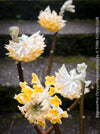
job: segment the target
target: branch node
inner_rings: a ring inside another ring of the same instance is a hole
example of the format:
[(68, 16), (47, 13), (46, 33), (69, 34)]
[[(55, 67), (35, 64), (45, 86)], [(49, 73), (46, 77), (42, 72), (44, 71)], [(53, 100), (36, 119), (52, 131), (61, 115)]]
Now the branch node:
[(19, 76), (17, 76), (17, 79), (19, 79)]
[(85, 119), (85, 116), (82, 116), (83, 119)]
[(70, 111), (70, 108), (67, 108), (67, 111)]

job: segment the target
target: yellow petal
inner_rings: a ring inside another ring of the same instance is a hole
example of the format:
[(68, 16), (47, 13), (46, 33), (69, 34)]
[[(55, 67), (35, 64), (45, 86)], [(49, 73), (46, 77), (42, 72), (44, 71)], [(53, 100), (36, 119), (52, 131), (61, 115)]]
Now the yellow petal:
[(55, 95), (50, 101), (51, 104), (54, 104), (55, 107), (59, 107), (60, 103), (61, 105), (61, 100)]

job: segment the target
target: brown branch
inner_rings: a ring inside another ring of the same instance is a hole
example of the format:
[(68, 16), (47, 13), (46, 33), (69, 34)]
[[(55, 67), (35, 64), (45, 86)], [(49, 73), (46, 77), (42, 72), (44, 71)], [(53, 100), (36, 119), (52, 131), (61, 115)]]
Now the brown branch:
[(36, 130), (38, 134), (50, 134), (53, 130), (53, 126), (51, 126), (48, 130), (44, 129), (40, 129), (37, 125), (34, 125), (34, 127)]
[(57, 31), (54, 35), (54, 40), (53, 40), (50, 52), (49, 59), (48, 67), (47, 71), (47, 75), (50, 75), (52, 65), (54, 53), (55, 49), (57, 36)]
[(53, 125), (54, 131), (55, 129), (55, 134), (61, 134), (61, 131), (58, 123), (57, 123)]
[(36, 130), (38, 134), (43, 134), (41, 129), (36, 125), (34, 125), (34, 127)]
[[(50, 52), (49, 58), (49, 62), (47, 71), (47, 75), (50, 75), (52, 65), (54, 53), (56, 44), (57, 34), (59, 33), (56, 32), (54, 36), (54, 40), (53, 40)], [(57, 123), (53, 125), (54, 131), (55, 129), (55, 134), (61, 134), (60, 127), (59, 129), (59, 124)]]
[(78, 100), (75, 100), (73, 104), (68, 108), (67, 109), (67, 113), (69, 113), (79, 104), (80, 98), (76, 99)]
[(22, 69), (21, 62), (19, 61), (16, 63), (18, 72), (20, 82), (24, 82), (23, 71)]
[(79, 134), (84, 134), (84, 94), (85, 84), (86, 83), (82, 82), (82, 89), (81, 93), (82, 93), (80, 100), (80, 115), (79, 128)]
[(53, 130), (53, 124), (47, 131), (46, 129), (46, 134), (50, 134)]

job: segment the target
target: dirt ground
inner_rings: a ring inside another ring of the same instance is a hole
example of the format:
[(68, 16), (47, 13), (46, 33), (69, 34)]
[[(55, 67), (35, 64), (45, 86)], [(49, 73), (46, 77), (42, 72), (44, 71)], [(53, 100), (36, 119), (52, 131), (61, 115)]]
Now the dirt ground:
[[(37, 134), (37, 133), (32, 124), (31, 124), (23, 117), (15, 119), (17, 120), (12, 119), (12, 115), (14, 118), (14, 114), (8, 114), (10, 115), (6, 115), (1, 117), (0, 126), (0, 134)], [(63, 119), (62, 121), (62, 125), (61, 123), (60, 128), (62, 132), (62, 134), (77, 134), (79, 129), (79, 122), (78, 124), (79, 118), (79, 112), (76, 110), (75, 110), (70, 114), (68, 119)], [(84, 128), (84, 134), (100, 134), (100, 128), (99, 123), (100, 125), (100, 120), (95, 118), (95, 113), (90, 111), (85, 111)], [(47, 128), (51, 126), (51, 125), (48, 121), (47, 124)], [(54, 134), (54, 131), (52, 131), (52, 134)], [(10, 119), (11, 117), (11, 121)]]
[[(14, 60), (10, 58), (0, 58), (0, 86), (10, 86), (14, 87), (19, 85), (19, 82), (17, 76), (18, 76), (16, 64)], [(32, 62), (26, 63), (23, 62), (22, 64), (25, 81), (30, 84), (31, 83), (32, 75), (33, 72), (37, 74), (40, 80), (43, 81), (45, 80), (46, 72), (48, 64), (48, 58), (45, 58), (41, 57), (36, 60)], [(63, 58), (66, 58), (64, 57), (58, 57), (59, 61), (55, 59), (52, 66), (51, 75), (55, 75), (55, 71), (56, 73), (60, 67), (63, 65), (61, 64), (65, 64), (67, 69), (68, 69), (68, 71), (72, 69), (77, 67), (77, 65), (74, 60), (73, 63), (72, 64), (72, 59), (71, 57), (65, 57), (68, 58), (70, 62), (70, 63), (65, 62), (64, 63)], [(87, 72), (86, 80), (87, 78), (87, 80), (91, 80), (92, 83), (94, 83), (96, 79), (96, 74), (95, 76), (96, 72), (95, 67), (93, 69), (92, 67), (88, 65)], [(91, 57), (87, 57), (89, 58), (85, 58), (85, 60), (89, 63), (90, 61), (90, 63), (95, 65), (95, 58)], [(77, 62), (79, 60), (78, 56), (77, 59), (75, 59)], [(84, 60), (84, 57), (82, 61), (81, 59), (81, 63), (85, 61)]]

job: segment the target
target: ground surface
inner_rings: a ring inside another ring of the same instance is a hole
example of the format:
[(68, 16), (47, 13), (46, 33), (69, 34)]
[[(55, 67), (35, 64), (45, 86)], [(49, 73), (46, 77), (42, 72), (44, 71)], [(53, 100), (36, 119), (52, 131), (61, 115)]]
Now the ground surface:
[[(88, 65), (87, 74), (86, 80), (87, 79), (92, 81), (92, 83), (94, 83), (96, 78), (95, 73), (95, 58), (83, 58), (75, 57), (77, 58), (67, 57), (58, 57), (54, 60), (51, 72), (51, 75), (55, 75), (55, 71), (57, 72), (59, 68), (63, 65), (61, 64), (65, 64), (67, 69), (70, 70), (74, 68), (76, 68), (77, 64), (78, 63), (86, 62), (84, 61), (85, 59)], [(15, 61), (10, 58), (1, 58), (0, 61), (0, 85), (3, 86), (11, 86), (13, 87), (18, 86), (19, 82), (17, 76), (18, 76), (17, 72), (17, 68), (15, 62)], [(48, 58), (46, 58), (40, 57), (40, 58), (32, 62), (26, 63), (22, 63), (22, 67), (24, 68), (23, 73), (24, 71), (24, 75), (25, 81), (27, 81), (30, 85), (31, 83), (32, 75), (31, 75), (33, 72), (37, 74), (41, 81), (44, 81), (45, 79), (47, 66), (48, 60)], [(64, 59), (68, 59), (67, 61)], [(78, 60), (79, 62), (77, 62)]]
[[(0, 134), (37, 134), (35, 130), (32, 125), (33, 124), (31, 124), (24, 118), (20, 118), (15, 120), (8, 120), (8, 118), (11, 119), (9, 118), (13, 115), (10, 114), (10, 115), (7, 116), (7, 115), (1, 118), (0, 125)], [(62, 120), (62, 124), (60, 126), (62, 133), (63, 134), (77, 134), (79, 129), (79, 122), (78, 124), (79, 118), (79, 112), (76, 110), (70, 114), (68, 119), (64, 119)], [(95, 114), (94, 112), (86, 111), (85, 112), (84, 129), (84, 134), (100, 134), (100, 130), (99, 123), (100, 125), (100, 120), (95, 118)], [(47, 124), (47, 128), (52, 125), (48, 122)], [(54, 131), (51, 133), (54, 134)]]
[[(45, 29), (41, 27), (39, 23), (35, 22), (24, 22), (20, 23), (16, 22), (2, 22), (1, 20), (0, 25), (0, 34), (4, 34), (6, 35), (10, 34), (8, 32), (9, 27), (14, 26), (18, 26), (20, 30), (19, 33), (21, 34), (25, 33), (23, 34), (30, 34), (34, 33), (38, 31), (41, 31), (42, 34), (51, 34), (53, 33), (49, 32)], [(58, 34), (95, 34), (95, 22), (91, 22), (91, 21), (86, 20), (84, 21), (68, 21), (64, 28), (58, 32), (60, 33)]]

